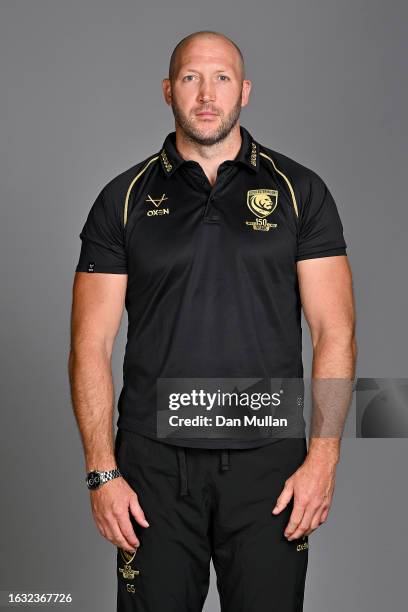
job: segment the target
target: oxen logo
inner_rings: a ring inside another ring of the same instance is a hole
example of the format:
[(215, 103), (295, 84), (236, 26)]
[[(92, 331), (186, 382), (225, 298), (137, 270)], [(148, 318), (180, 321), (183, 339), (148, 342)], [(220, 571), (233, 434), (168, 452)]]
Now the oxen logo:
[(155, 216), (168, 215), (170, 211), (169, 208), (159, 208), (164, 201), (169, 199), (164, 194), (159, 198), (152, 198), (149, 193), (145, 201), (153, 204), (157, 208), (147, 210), (146, 215), (149, 216)]

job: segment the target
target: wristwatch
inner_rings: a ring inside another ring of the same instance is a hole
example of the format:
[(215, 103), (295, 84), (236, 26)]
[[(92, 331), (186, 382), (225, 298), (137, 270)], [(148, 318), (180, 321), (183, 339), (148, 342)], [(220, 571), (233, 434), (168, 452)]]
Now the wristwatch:
[(115, 478), (122, 476), (118, 468), (107, 471), (100, 471), (94, 470), (89, 472), (85, 478), (88, 489), (95, 490), (99, 488), (104, 484), (109, 481)]

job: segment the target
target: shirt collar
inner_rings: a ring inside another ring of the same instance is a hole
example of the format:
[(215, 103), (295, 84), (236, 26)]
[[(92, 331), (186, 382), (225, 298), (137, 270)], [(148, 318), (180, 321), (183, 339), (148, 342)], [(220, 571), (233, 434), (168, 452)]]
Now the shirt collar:
[[(240, 125), (240, 130), (242, 141), (240, 149), (235, 159), (230, 161), (237, 163), (242, 163), (252, 171), (259, 172), (259, 143), (254, 140), (246, 128)], [(180, 166), (187, 161), (181, 157), (176, 147), (176, 132), (174, 131), (168, 134), (165, 139), (160, 154), (160, 161), (163, 169), (167, 177), (170, 177), (176, 170)]]

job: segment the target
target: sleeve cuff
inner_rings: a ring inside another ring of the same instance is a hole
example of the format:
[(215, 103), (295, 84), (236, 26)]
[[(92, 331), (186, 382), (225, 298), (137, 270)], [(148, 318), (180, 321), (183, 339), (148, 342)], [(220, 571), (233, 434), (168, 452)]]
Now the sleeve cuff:
[(103, 266), (99, 266), (91, 271), (86, 264), (78, 264), (75, 270), (76, 272), (97, 273), (123, 274), (128, 274), (127, 268), (113, 267)]
[(340, 247), (332, 249), (327, 249), (322, 251), (312, 252), (308, 254), (306, 253), (299, 254), (296, 258), (296, 261), (325, 257), (337, 256), (342, 255), (347, 255), (346, 247)]

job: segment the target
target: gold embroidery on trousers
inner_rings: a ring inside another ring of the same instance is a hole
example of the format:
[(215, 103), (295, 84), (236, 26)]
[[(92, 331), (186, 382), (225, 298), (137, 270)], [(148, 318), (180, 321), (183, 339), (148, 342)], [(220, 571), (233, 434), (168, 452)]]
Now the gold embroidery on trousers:
[[(296, 549), (298, 552), (304, 550), (308, 549), (309, 547), (309, 543), (305, 541), (305, 542), (302, 543), (297, 545)], [(305, 540), (305, 536), (304, 537), (303, 535), (302, 540)]]
[(120, 548), (120, 553), (122, 558), (124, 562), (124, 568), (119, 568), (119, 572), (121, 573), (123, 578), (127, 580), (133, 580), (136, 575), (137, 577), (140, 573), (140, 571), (132, 568), (130, 564), (133, 560), (137, 552), (131, 553)]

